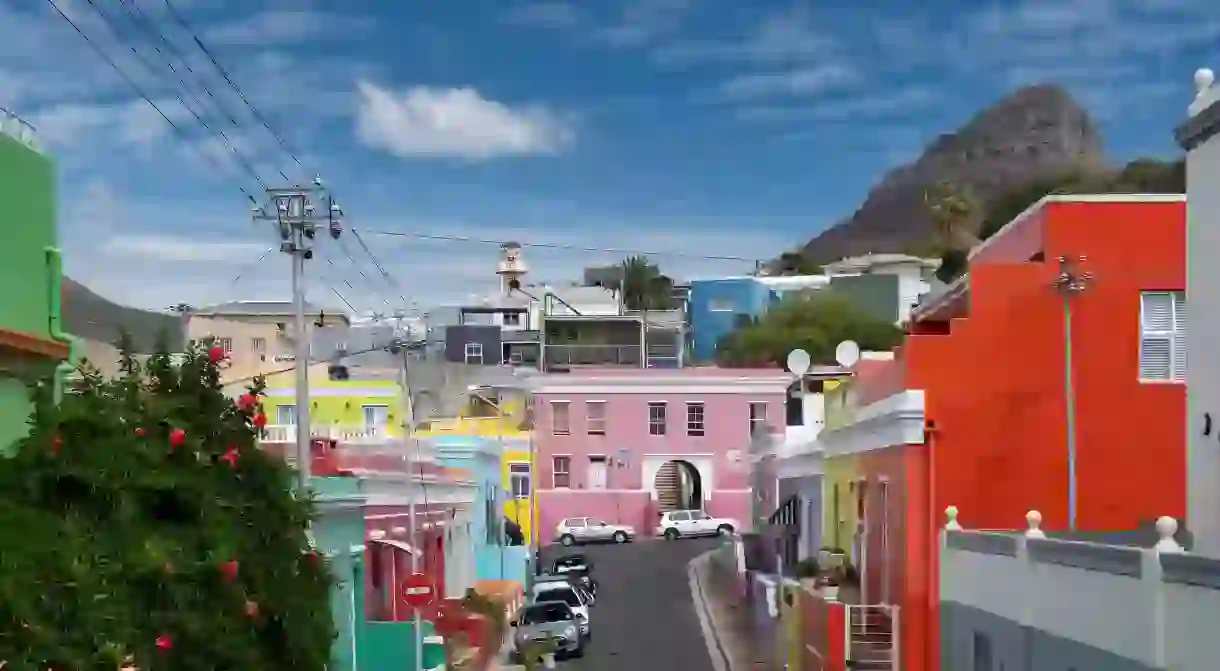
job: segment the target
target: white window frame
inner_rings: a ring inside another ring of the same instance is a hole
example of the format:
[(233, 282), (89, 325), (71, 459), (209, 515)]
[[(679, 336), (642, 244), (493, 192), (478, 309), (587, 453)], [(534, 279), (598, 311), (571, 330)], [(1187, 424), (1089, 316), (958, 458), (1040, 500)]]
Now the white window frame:
[(468, 365), (482, 365), (484, 353), (482, 343), (472, 342), (465, 343), (464, 356), (464, 362)]
[(607, 407), (605, 400), (590, 400), (586, 402), (586, 411), (587, 433), (590, 435), (606, 435), (606, 425), (607, 427), (606, 414)]
[[(754, 437), (756, 428), (759, 424), (765, 426), (767, 422), (767, 403), (758, 401), (751, 401), (749, 404), (749, 435)], [(756, 414), (756, 409), (761, 409), (760, 413)]]
[(251, 348), (254, 354), (259, 355), (264, 355), (266, 352), (266, 339), (262, 337), (253, 337), (251, 340)]
[[(648, 403), (648, 430), (650, 436), (665, 436), (667, 432), (667, 403), (663, 401), (654, 401)], [(660, 410), (658, 415), (654, 417), (654, 410)]]
[[(1186, 305), (1185, 291), (1145, 291), (1140, 294), (1140, 336), (1137, 374), (1141, 383), (1185, 383), (1187, 357), (1185, 313)], [(1168, 349), (1167, 367), (1163, 372), (1148, 374), (1145, 370), (1145, 349), (1153, 344), (1159, 345)], [(1147, 310), (1149, 301), (1154, 298), (1163, 299), (1167, 297), (1170, 301), (1169, 306), (1169, 323), (1167, 328), (1150, 325)]]
[(732, 299), (721, 297), (715, 297), (708, 300), (708, 308), (710, 312), (727, 313), (736, 312), (736, 307)]
[(510, 462), (508, 466), (509, 470), (509, 492), (514, 499), (519, 500), (526, 500), (530, 498), (532, 487), (532, 469), (530, 464), (525, 462)]
[[(605, 455), (593, 454), (588, 456), (588, 462), (586, 466), (586, 485), (589, 490), (605, 490), (609, 488), (610, 471), (609, 458)], [(593, 475), (595, 463), (600, 463), (602, 467), (602, 481), (599, 483), (594, 481)]]
[[(552, 489), (571, 489), (571, 464), (572, 460), (570, 455), (554, 455), (552, 458)], [(560, 484), (560, 478), (561, 474), (564, 479), (563, 484)], [(565, 467), (561, 470), (560, 467), (561, 461)]]
[(521, 326), (521, 321), (522, 313), (516, 312), (506, 312), (502, 314), (502, 325), (507, 326)]
[[(363, 423), (366, 428), (372, 428), (376, 427), (383, 428), (389, 425), (389, 406), (386, 404), (364, 404), (362, 407), (362, 419)], [(369, 409), (385, 409), (385, 424), (377, 424), (369, 422), (370, 416)]]
[(706, 435), (706, 410), (704, 402), (686, 402), (686, 432), (688, 436), (695, 436), (697, 437)]
[[(296, 405), (285, 404), (276, 406), (276, 423), (280, 425), (296, 426), (297, 420)], [(290, 416), (291, 420), (290, 422), (282, 421), (286, 418), (286, 414)]]
[[(568, 401), (551, 401), (552, 435), (571, 435), (571, 403)], [(560, 410), (562, 409), (563, 421), (561, 425), (560, 419), (561, 415)]]
[(222, 349), (225, 354), (230, 354), (233, 350), (233, 342), (232, 338), (226, 337), (222, 337), (217, 339), (217, 343)]

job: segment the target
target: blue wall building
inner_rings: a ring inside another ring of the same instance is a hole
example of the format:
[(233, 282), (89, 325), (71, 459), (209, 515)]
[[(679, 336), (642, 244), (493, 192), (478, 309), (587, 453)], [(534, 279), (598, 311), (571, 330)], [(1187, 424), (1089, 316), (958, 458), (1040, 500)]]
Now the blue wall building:
[(693, 360), (697, 362), (708, 362), (714, 358), (717, 343), (745, 319), (760, 316), (776, 298), (776, 293), (768, 286), (753, 276), (705, 280), (691, 280), (690, 285), (689, 309)]
[[(477, 484), (477, 491), (471, 517), (470, 533), (474, 557), (452, 557), (452, 563), (468, 561), (473, 563), (474, 580), (506, 580), (524, 584), (529, 570), (529, 547), (507, 545), (504, 514), (506, 493), (502, 485), (501, 446), (493, 439), (478, 436), (452, 435), (432, 438), (441, 466), (468, 470)], [(446, 573), (451, 571), (447, 562)]]

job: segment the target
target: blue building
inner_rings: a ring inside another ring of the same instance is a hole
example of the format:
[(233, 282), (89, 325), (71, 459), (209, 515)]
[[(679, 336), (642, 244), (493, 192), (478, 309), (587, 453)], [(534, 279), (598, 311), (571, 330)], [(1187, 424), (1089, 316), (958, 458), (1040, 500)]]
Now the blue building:
[(734, 277), (721, 279), (695, 280), (690, 281), (689, 313), (693, 359), (697, 362), (706, 362), (714, 359), (717, 343), (744, 321), (760, 316), (775, 298), (773, 290), (754, 277)]
[(502, 484), (501, 447), (496, 440), (481, 436), (455, 435), (432, 437), (439, 463), (445, 467), (468, 470), (477, 485), (477, 491), (470, 517), (470, 546), (473, 550), (471, 557), (452, 557), (446, 565), (446, 582), (452, 572), (458, 582), (466, 582), (463, 578), (472, 574), (475, 582), (485, 580), (508, 581), (524, 584), (529, 571), (529, 547), (522, 545), (509, 545), (505, 530), (504, 508), (507, 495)]

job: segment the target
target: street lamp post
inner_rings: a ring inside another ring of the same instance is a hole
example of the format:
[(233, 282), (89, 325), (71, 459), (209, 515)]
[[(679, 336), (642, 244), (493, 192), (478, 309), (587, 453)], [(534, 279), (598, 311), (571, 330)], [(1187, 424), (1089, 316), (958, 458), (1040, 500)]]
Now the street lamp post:
[(1086, 256), (1074, 257), (1060, 256), (1058, 260), (1060, 271), (1052, 283), (1054, 287), (1062, 296), (1063, 315), (1064, 361), (1064, 390), (1066, 413), (1066, 442), (1068, 462), (1068, 514), (1069, 530), (1076, 531), (1078, 504), (1076, 414), (1076, 392), (1074, 384), (1073, 343), (1073, 319), (1072, 298), (1086, 290), (1093, 277), (1090, 272), (1080, 272), (1078, 267), (1086, 261)]

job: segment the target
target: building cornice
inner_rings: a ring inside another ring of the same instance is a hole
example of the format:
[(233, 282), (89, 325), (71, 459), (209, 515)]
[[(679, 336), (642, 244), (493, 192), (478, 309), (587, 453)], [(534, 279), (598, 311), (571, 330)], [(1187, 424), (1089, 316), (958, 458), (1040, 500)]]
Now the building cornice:
[(925, 403), (924, 392), (920, 390), (905, 390), (865, 406), (857, 411), (852, 422), (843, 426), (823, 430), (818, 437), (826, 457), (844, 456), (899, 445), (924, 443)]

